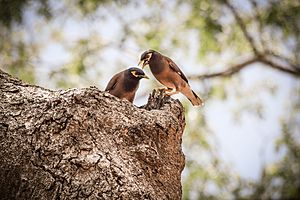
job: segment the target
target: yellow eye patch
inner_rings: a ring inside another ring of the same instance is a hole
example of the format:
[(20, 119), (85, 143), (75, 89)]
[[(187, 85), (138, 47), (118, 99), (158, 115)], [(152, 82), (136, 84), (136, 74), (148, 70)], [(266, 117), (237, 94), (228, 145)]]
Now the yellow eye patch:
[(131, 71), (131, 74), (136, 77), (138, 77), (138, 74), (137, 76), (136, 71)]

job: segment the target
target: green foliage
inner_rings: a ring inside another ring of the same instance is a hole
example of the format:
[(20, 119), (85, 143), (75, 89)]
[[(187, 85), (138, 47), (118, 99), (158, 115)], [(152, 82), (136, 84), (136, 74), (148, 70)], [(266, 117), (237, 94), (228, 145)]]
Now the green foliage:
[(11, 28), (14, 22), (18, 24), (22, 24), (24, 15), (24, 10), (31, 4), (35, 2), (37, 6), (37, 10), (39, 14), (49, 19), (51, 16), (50, 8), (48, 4), (48, 0), (37, 0), (33, 1), (29, 0), (0, 0), (0, 24), (2, 24), (6, 27)]
[[(110, 2), (109, 0), (76, 0), (76, 3), (78, 7), (84, 14), (88, 14), (96, 11), (97, 8), (101, 5), (105, 3)], [(71, 2), (70, 0), (70, 3), (74, 3), (73, 1)]]
[(156, 31), (151, 31), (147, 32), (145, 36), (145, 40), (147, 40), (149, 46), (153, 49), (160, 49), (161, 42), (163, 39), (165, 35), (163, 32), (158, 31), (154, 30)]
[(95, 36), (93, 40), (81, 39), (76, 42), (73, 46), (69, 48), (72, 55), (72, 59), (68, 62), (62, 65), (59, 70), (55, 71), (51, 74), (51, 78), (57, 80), (56, 85), (59, 88), (67, 88), (74, 87), (78, 86), (78, 82), (84, 82), (85, 80), (89, 80), (88, 70), (93, 67), (94, 64), (92, 60), (97, 57), (96, 52), (101, 51), (102, 47), (96, 36)]
[(282, 0), (284, 1), (277, 0), (271, 2), (263, 16), (263, 20), (266, 24), (275, 26), (280, 29), (285, 33), (285, 36), (294, 35), (300, 30), (300, 26), (299, 22), (300, 16), (300, 5), (298, 1)]
[[(23, 41), (22, 39), (17, 38), (13, 38), (7, 37), (9, 33), (4, 31), (0, 33), (0, 52), (1, 67), (5, 69), (10, 73), (15, 75), (25, 81), (31, 83), (35, 83), (35, 72), (32, 61), (32, 57), (36, 54), (37, 48), (33, 45), (28, 44)], [(12, 34), (13, 36), (22, 38), (22, 34)]]
[(214, 87), (212, 87), (209, 91), (209, 96), (214, 96), (216, 98), (220, 98), (218, 99), (225, 100), (227, 98), (227, 94), (225, 89), (226, 88), (222, 87), (221, 86), (222, 83), (218, 83), (220, 84), (215, 84)]
[[(300, 109), (299, 102), (299, 96), (295, 96), (293, 100), (295, 100), (289, 105), (289, 109), (293, 108), (293, 111), (289, 113), (289, 118), (282, 121), (282, 125), (281, 136), (277, 141), (276, 145), (276, 149), (278, 153), (284, 153), (283, 157), (279, 160), (265, 167), (262, 173), (259, 181), (255, 182), (251, 181), (241, 180), (240, 186), (235, 188), (234, 193), (235, 198), (238, 199), (244, 198), (247, 199), (297, 199), (300, 194), (300, 139), (299, 141), (300, 125), (296, 122), (299, 118)], [(245, 190), (252, 191), (246, 195), (241, 191)], [(300, 87), (296, 87), (296, 91), (299, 91)]]
[(183, 199), (190, 199), (190, 196), (197, 196), (198, 199), (228, 199), (229, 197), (228, 191), (230, 186), (229, 183), (233, 180), (234, 174), (229, 174), (227, 167), (223, 165), (218, 155), (217, 151), (213, 132), (209, 129), (205, 119), (201, 112), (198, 110), (192, 109), (188, 106), (189, 102), (185, 102), (187, 120), (187, 124), (189, 124), (183, 137), (183, 146), (184, 152), (194, 152), (190, 154), (186, 153), (186, 169), (187, 175), (183, 175)]
[(23, 12), (24, 8), (29, 2), (30, 1), (22, 0), (0, 0), (0, 22), (5, 26), (10, 27), (11, 25), (14, 21), (20, 23), (22, 22), (23, 16)]
[(211, 51), (220, 53), (221, 48), (218, 43), (217, 34), (222, 33), (222, 26), (218, 20), (221, 15), (219, 5), (213, 1), (199, 0), (195, 0), (197, 1), (192, 1), (191, 6), (192, 10), (190, 15), (186, 21), (186, 28), (191, 29), (196, 29), (199, 31), (199, 35), (201, 39), (201, 44), (199, 51), (199, 57), (201, 58), (205, 57), (207, 53), (211, 52)]
[(283, 132), (280, 144), (280, 147), (285, 151), (285, 155), (281, 160), (266, 167), (263, 172), (259, 181), (243, 186), (253, 193), (246, 196), (242, 195), (239, 188), (235, 194), (235, 196), (238, 200), (241, 197), (248, 199), (259, 199), (263, 197), (267, 199), (293, 199), (299, 197), (300, 193), (300, 145), (299, 140), (297, 143), (297, 136), (293, 136), (292, 132), (290, 129), (291, 124), (283, 123)]

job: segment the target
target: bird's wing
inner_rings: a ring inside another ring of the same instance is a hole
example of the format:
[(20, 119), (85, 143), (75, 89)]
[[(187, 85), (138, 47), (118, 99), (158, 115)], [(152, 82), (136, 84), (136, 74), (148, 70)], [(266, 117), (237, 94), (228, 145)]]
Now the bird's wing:
[(188, 80), (184, 74), (180, 69), (170, 58), (166, 57), (168, 62), (171, 69), (180, 75), (182, 79), (184, 79), (188, 84)]
[(115, 74), (111, 79), (105, 89), (105, 91), (110, 91), (115, 88), (116, 84), (120, 78), (122, 74), (120, 73), (122, 72)]

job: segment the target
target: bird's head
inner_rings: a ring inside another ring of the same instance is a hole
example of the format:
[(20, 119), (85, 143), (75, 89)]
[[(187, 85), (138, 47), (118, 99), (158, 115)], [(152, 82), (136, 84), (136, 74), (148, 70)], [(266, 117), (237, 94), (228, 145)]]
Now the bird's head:
[(149, 79), (149, 77), (144, 74), (146, 73), (142, 72), (144, 71), (140, 69), (135, 67), (131, 67), (133, 68), (129, 68), (128, 70), (131, 77), (139, 79), (146, 78), (144, 79)]
[(142, 70), (148, 63), (149, 65), (149, 62), (152, 56), (155, 51), (153, 50), (148, 50), (146, 51), (141, 55), (140, 60), (138, 64), (140, 66), (142, 63)]

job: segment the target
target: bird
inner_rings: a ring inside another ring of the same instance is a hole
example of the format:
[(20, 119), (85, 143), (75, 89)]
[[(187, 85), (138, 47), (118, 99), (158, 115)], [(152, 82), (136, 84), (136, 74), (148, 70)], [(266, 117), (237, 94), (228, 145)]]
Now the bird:
[(149, 79), (141, 69), (136, 67), (132, 67), (130, 68), (122, 71), (114, 75), (110, 80), (107, 85), (105, 89), (105, 91), (121, 99), (125, 99), (132, 103), (133, 103), (134, 98), (137, 90), (139, 86), (139, 82), (142, 78)]
[(193, 106), (203, 106), (204, 104), (203, 100), (192, 90), (185, 75), (175, 63), (174, 61), (158, 52), (150, 49), (142, 53), (139, 61), (138, 66), (142, 65), (142, 70), (147, 65), (149, 66), (152, 73), (157, 80), (162, 84), (168, 88), (164, 89), (166, 94), (170, 96), (174, 94), (181, 93), (187, 97)]

